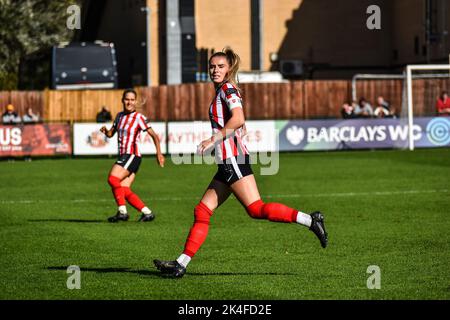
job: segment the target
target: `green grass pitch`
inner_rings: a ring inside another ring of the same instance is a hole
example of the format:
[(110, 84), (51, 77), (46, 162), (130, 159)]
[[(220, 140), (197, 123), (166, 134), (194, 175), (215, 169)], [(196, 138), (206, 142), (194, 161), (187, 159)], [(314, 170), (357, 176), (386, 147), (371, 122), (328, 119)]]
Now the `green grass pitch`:
[[(324, 212), (329, 239), (329, 247), (323, 250), (314, 235), (304, 227), (294, 224), (285, 224), (251, 219), (233, 196), (213, 214), (207, 240), (189, 266), (183, 279), (162, 279), (151, 263), (153, 259), (175, 259), (180, 254), (193, 219), (193, 210), (215, 171), (215, 167), (206, 165), (174, 165), (168, 157), (166, 168), (158, 168), (154, 157), (145, 157), (133, 189), (156, 212), (157, 218), (151, 223), (136, 223), (138, 213), (130, 206), (131, 220), (125, 223), (109, 224), (105, 218), (115, 213), (116, 207), (106, 179), (114, 159), (64, 159), (0, 162), (0, 299), (220, 299), (288, 299), (450, 299), (450, 149), (423, 149), (414, 151), (376, 151), (293, 153), (280, 155), (280, 171), (274, 176), (260, 176), (259, 164), (253, 166), (263, 200), (281, 202), (306, 212), (318, 209)], [(81, 289), (69, 290), (66, 285), (69, 265), (78, 265), (81, 270)], [(380, 289), (368, 289), (368, 267), (374, 265), (380, 268)]]

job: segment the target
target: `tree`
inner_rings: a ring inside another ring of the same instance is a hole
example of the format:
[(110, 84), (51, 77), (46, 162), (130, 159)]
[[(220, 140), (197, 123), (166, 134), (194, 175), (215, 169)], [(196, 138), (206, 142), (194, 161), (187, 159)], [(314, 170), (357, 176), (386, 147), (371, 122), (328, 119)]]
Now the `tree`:
[(67, 28), (66, 23), (68, 16), (67, 9), (70, 5), (79, 4), (80, 1), (70, 0), (25, 0), (21, 1), (17, 0), (0, 0), (0, 20), (2, 25), (0, 29), (0, 90), (10, 90), (17, 89), (18, 79), (18, 68), (21, 57), (36, 51), (40, 49), (49, 47), (65, 41), (70, 41), (74, 35), (74, 31)]

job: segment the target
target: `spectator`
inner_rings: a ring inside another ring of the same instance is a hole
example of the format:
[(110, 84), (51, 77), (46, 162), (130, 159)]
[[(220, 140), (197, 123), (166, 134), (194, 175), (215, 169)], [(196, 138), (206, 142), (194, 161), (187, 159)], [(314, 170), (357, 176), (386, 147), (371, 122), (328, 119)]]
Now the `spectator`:
[(39, 122), (40, 119), (39, 114), (34, 114), (32, 108), (28, 108), (26, 113), (23, 117), (23, 122), (26, 123), (35, 123)]
[(436, 103), (436, 110), (439, 116), (450, 116), (450, 99), (448, 95), (447, 91), (443, 91), (438, 99)]
[(21, 122), (21, 118), (18, 114), (18, 113), (14, 111), (14, 107), (12, 104), (8, 104), (5, 111), (2, 116), (2, 120), (3, 124), (16, 124)]
[(342, 118), (346, 119), (350, 119), (355, 118), (354, 110), (353, 106), (348, 103), (344, 103), (341, 108), (341, 112)]
[(377, 99), (377, 106), (374, 111), (374, 116), (378, 118), (385, 118), (383, 117), (390, 118), (395, 118), (395, 109), (391, 109), (390, 104), (381, 96), (380, 95)]
[(353, 113), (355, 114), (355, 118), (356, 116), (355, 112), (358, 106), (358, 104), (356, 100), (353, 100), (351, 104), (351, 105), (353, 109)]
[(112, 117), (111, 113), (107, 110), (105, 106), (103, 106), (101, 111), (97, 113), (96, 120), (99, 123), (111, 122), (112, 121)]
[(356, 104), (356, 108), (355, 108), (354, 112), (357, 117), (369, 118), (373, 117), (373, 109), (371, 105), (367, 102), (365, 98), (361, 98), (359, 101), (359, 104)]

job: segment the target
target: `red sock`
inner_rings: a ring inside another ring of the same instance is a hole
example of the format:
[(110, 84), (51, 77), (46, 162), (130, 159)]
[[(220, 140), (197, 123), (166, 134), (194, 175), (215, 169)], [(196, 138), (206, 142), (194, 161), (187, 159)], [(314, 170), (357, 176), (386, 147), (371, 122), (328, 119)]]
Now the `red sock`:
[(208, 234), (209, 224), (210, 218), (213, 213), (206, 205), (201, 202), (194, 208), (194, 214), (195, 218), (194, 223), (190, 230), (188, 237), (185, 244), (184, 253), (192, 258), (196, 253), (199, 249), (205, 240)]
[(297, 217), (298, 211), (287, 206), (283, 204), (277, 203), (265, 203), (261, 200), (257, 200), (248, 206), (246, 209), (248, 213), (252, 218), (259, 219), (267, 219), (274, 222), (281, 222), (288, 223), (295, 222)]
[(121, 185), (120, 184), (120, 179), (114, 176), (109, 176), (108, 178), (108, 182), (111, 186), (114, 197), (118, 206), (121, 206), (126, 204), (124, 191)]
[(145, 205), (139, 197), (134, 193), (133, 193), (129, 187), (122, 187), (124, 190), (124, 195), (127, 201), (135, 208), (139, 211), (141, 211), (145, 206)]

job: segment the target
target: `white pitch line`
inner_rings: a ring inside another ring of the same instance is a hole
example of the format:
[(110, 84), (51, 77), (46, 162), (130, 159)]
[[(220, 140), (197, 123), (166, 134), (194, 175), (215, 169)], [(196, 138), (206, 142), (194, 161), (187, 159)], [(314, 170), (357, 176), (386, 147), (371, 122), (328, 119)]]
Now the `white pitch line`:
[[(450, 193), (450, 190), (446, 189), (439, 190), (413, 190), (391, 191), (358, 192), (334, 193), (298, 194), (280, 194), (262, 195), (262, 198), (291, 198), (314, 197), (348, 197), (371, 196), (381, 196), (404, 195), (416, 194), (439, 193)], [(50, 199), (28, 200), (0, 200), (0, 204), (22, 204), (45, 203), (81, 203), (104, 202), (113, 202), (113, 197), (105, 199), (60, 199), (54, 200)], [(163, 197), (145, 198), (144, 201), (174, 201), (195, 200), (200, 198), (200, 196), (190, 197)]]
[(289, 194), (269, 195), (264, 196), (270, 198), (286, 198), (309, 197), (343, 197), (366, 196), (380, 196), (403, 195), (411, 194), (432, 193), (449, 193), (449, 190), (445, 189), (440, 190), (419, 190), (397, 191), (390, 191), (376, 192), (378, 191), (370, 192), (359, 192), (337, 193), (330, 193), (308, 194)]

